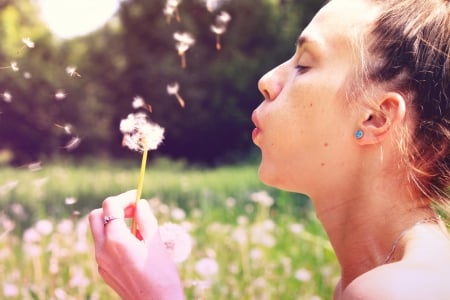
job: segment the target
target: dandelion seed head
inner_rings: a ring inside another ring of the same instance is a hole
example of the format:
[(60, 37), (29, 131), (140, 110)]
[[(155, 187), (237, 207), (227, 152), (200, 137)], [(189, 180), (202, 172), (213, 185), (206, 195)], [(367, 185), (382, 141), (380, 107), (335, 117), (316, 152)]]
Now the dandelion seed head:
[(181, 221), (185, 219), (186, 218), (186, 214), (185, 211), (180, 208), (173, 208), (171, 211), (171, 216), (173, 220), (177, 221)]
[(227, 208), (231, 208), (235, 207), (236, 203), (236, 199), (231, 197), (229, 197), (225, 200), (225, 204)]
[(301, 234), (304, 230), (304, 226), (301, 224), (297, 223), (293, 223), (288, 226), (288, 227), (290, 231), (291, 232), (295, 234)]
[(13, 298), (19, 296), (19, 289), (17, 285), (10, 283), (4, 282), (3, 285), (3, 295), (7, 298)]
[(57, 225), (56, 229), (58, 233), (65, 235), (70, 234), (73, 230), (74, 225), (72, 220), (68, 219), (63, 219), (65, 220), (61, 220)]
[(206, 257), (207, 258), (203, 258), (196, 262), (195, 267), (196, 272), (201, 276), (205, 278), (209, 278), (217, 274), (219, 270), (219, 266), (216, 260), (212, 258)]
[(32, 227), (25, 230), (25, 231), (23, 235), (23, 241), (26, 243), (34, 243), (40, 241), (41, 237), (41, 234), (36, 230), (37, 229)]
[(146, 114), (139, 112), (134, 114), (129, 114), (126, 119), (121, 120), (120, 125), (120, 130), (123, 134), (123, 139), (122, 144), (132, 150), (142, 152), (145, 150), (156, 150), (163, 140), (164, 136), (164, 128), (155, 123), (151, 122), (148, 118)]
[(42, 235), (44, 236), (48, 235), (53, 232), (53, 224), (50, 220), (42, 219), (43, 220), (38, 220), (35, 225), (36, 231)]
[(179, 263), (187, 259), (191, 252), (192, 248), (192, 241), (190, 236), (183, 227), (173, 223), (165, 223), (159, 227), (159, 231), (161, 238), (169, 253), (173, 259), (175, 263)]
[(22, 42), (29, 48), (33, 48), (35, 47), (35, 43), (28, 37), (24, 37), (23, 39), (22, 37)]

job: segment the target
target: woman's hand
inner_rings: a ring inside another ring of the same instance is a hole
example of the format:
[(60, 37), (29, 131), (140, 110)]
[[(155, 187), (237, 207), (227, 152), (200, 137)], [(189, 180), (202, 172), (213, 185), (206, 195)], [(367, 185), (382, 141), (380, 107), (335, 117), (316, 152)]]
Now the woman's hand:
[[(122, 299), (138, 300), (143, 299), (168, 299), (173, 300), (184, 299), (183, 289), (176, 266), (165, 247), (159, 235), (157, 221), (151, 210), (147, 201), (140, 200), (136, 209), (134, 206), (136, 191), (130, 191), (117, 196), (110, 197), (103, 201), (102, 209), (93, 210), (89, 216), (90, 225), (95, 245), (95, 252), (99, 273), (106, 283), (118, 293)], [(123, 219), (133, 217), (135, 208), (140, 240), (135, 237), (127, 226)], [(104, 218), (109, 216), (113, 219), (104, 224)]]

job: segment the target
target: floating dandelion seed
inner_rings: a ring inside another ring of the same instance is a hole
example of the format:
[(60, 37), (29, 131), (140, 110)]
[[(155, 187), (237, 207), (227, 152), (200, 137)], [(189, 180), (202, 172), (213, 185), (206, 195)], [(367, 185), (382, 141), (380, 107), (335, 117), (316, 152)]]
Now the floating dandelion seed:
[(152, 112), (152, 107), (149, 103), (148, 105), (141, 96), (135, 96), (133, 99), (132, 104), (132, 106), (134, 109), (138, 109), (142, 108), (148, 110), (146, 111)]
[(166, 88), (168, 94), (170, 95), (174, 95), (178, 101), (181, 107), (184, 108), (185, 106), (185, 102), (181, 96), (179, 94), (179, 86), (178, 82), (173, 82), (175, 83), (168, 84)]
[(215, 20), (215, 24), (211, 25), (210, 29), (216, 36), (216, 48), (217, 50), (221, 50), (221, 41), (220, 39), (221, 35), (225, 33), (227, 29), (228, 24), (231, 19), (231, 17), (227, 12), (223, 11), (217, 15)]
[(195, 42), (195, 40), (191, 34), (186, 32), (176, 32), (173, 34), (173, 38), (177, 41), (176, 46), (178, 53), (178, 54), (181, 58), (181, 64), (182, 68), (186, 68), (186, 60), (185, 53)]
[(77, 198), (73, 197), (66, 197), (64, 202), (65, 202), (66, 205), (73, 205), (77, 202)]
[(4, 91), (1, 95), (4, 101), (8, 103), (12, 102), (12, 96), (10, 92), (6, 91)]
[(19, 68), (17, 62), (13, 62), (15, 61), (11, 62), (10, 66), (13, 71), (15, 72), (19, 71)]
[(66, 69), (66, 73), (71, 77), (81, 77), (81, 75), (76, 71), (76, 67), (74, 66), (67, 66)]
[(55, 96), (54, 94), (56, 100), (62, 100), (66, 98), (67, 97), (67, 93), (63, 90), (57, 90), (55, 94)]
[(63, 125), (57, 124), (55, 123), (54, 125), (59, 128), (63, 129), (65, 133), (69, 135), (72, 134), (73, 134), (73, 126), (71, 124), (67, 124), (67, 123)]
[(24, 43), (26, 47), (30, 48), (34, 48), (35, 47), (35, 43), (28, 37), (24, 37), (26, 38), (22, 38), (22, 42)]
[(31, 172), (35, 172), (38, 171), (42, 169), (42, 163), (41, 161), (37, 161), (32, 163), (31, 163), (27, 165), (28, 170), (33, 171)]
[(208, 11), (211, 12), (218, 10), (219, 8), (227, 2), (230, 0), (202, 0), (205, 4)]
[(176, 20), (180, 23), (181, 19), (179, 12), (178, 7), (181, 1), (182, 0), (167, 0), (166, 4), (164, 8), (163, 12), (166, 17), (167, 23), (170, 23), (174, 15), (176, 16)]
[(81, 142), (81, 138), (77, 137), (72, 137), (64, 146), (64, 147), (67, 151), (71, 151), (75, 149), (79, 146)]
[(10, 69), (15, 72), (19, 71), (19, 67), (17, 63), (18, 62), (12, 61), (9, 66), (0, 67), (0, 69)]
[(24, 72), (23, 75), (25, 79), (30, 79), (32, 76), (30, 72)]
[[(139, 112), (133, 114), (129, 114), (126, 119), (122, 119), (120, 123), (120, 130), (123, 135), (122, 145), (127, 147), (132, 150), (142, 152), (142, 156), (140, 172), (135, 202), (137, 203), (140, 199), (142, 191), (146, 165), (148, 152), (150, 150), (156, 150), (163, 140), (164, 136), (164, 128), (155, 123), (151, 122), (145, 113)], [(133, 218), (131, 231), (135, 235), (137, 235), (137, 227), (136, 218)]]

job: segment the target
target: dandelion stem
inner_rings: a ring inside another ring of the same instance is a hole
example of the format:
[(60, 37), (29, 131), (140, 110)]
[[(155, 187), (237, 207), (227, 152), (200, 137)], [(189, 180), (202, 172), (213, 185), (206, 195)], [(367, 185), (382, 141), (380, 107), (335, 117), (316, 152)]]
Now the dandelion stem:
[(180, 54), (181, 60), (181, 66), (184, 70), (185, 69), (187, 65), (186, 62), (186, 58), (184, 53), (182, 53)]
[(178, 94), (175, 94), (176, 97), (178, 101), (180, 106), (183, 108), (185, 107), (185, 102), (183, 98), (177, 93)]
[(221, 50), (221, 46), (220, 35), (217, 34), (216, 37), (216, 50)]
[[(140, 200), (142, 192), (144, 179), (146, 166), (148, 150), (144, 149), (142, 156), (142, 158), (140, 172), (139, 178), (135, 204), (137, 208), (138, 201)], [(136, 212), (136, 208), (135, 210), (134, 217), (133, 217), (131, 230), (133, 234), (133, 235), (137, 236), (137, 227)]]

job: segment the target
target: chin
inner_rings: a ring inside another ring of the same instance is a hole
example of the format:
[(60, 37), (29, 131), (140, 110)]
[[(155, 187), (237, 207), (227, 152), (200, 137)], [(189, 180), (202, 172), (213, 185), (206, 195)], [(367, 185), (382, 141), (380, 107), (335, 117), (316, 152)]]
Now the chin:
[(268, 168), (262, 163), (261, 163), (258, 170), (258, 175), (261, 182), (268, 186), (276, 188), (283, 190), (287, 190), (285, 185), (283, 183), (283, 176), (278, 175), (278, 172), (272, 168)]
[(286, 176), (284, 172), (280, 172), (273, 168), (269, 168), (268, 166), (261, 163), (258, 170), (258, 175), (261, 182), (268, 186), (279, 189), (284, 191), (303, 194), (308, 194), (306, 188), (302, 188), (301, 184), (298, 182), (290, 182), (290, 183), (286, 181)]

